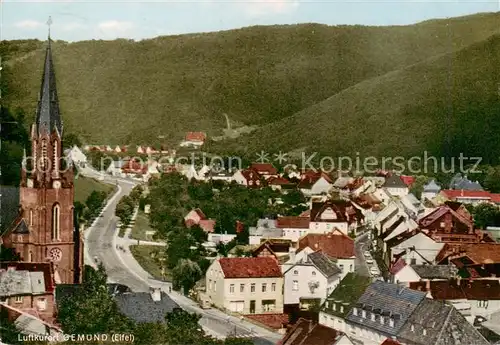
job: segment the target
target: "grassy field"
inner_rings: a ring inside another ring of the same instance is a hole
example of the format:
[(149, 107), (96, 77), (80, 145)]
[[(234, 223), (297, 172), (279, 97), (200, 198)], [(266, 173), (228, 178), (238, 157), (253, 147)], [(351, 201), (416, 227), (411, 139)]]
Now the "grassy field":
[[(479, 51), (468, 61), (450, 59), (454, 53), (486, 40), (500, 30), (500, 13), (490, 13), (450, 19), (429, 21), (409, 26), (374, 27), (364, 26), (330, 26), (314, 24), (259, 26), (220, 32), (162, 37), (135, 42), (131, 40), (98, 40), (70, 43), (59, 41), (52, 43), (61, 107), (66, 131), (78, 134), (86, 143), (119, 144), (154, 144), (160, 134), (172, 142), (180, 140), (187, 131), (205, 130), (210, 136), (222, 134), (226, 114), (233, 123), (260, 127), (248, 141), (237, 142), (235, 146), (254, 150), (257, 143), (269, 149), (319, 148), (328, 152), (365, 150), (372, 155), (395, 151), (416, 152), (435, 144), (449, 126), (441, 124), (451, 94), (471, 96), (463, 104), (477, 97), (484, 99), (483, 86), (489, 86), (499, 73), (486, 75), (484, 63), (491, 54), (486, 50)], [(9, 92), (4, 101), (13, 109), (20, 107), (31, 115), (36, 107), (44, 54), (44, 43), (39, 41), (1, 41), (0, 50), (7, 61), (2, 76), (8, 84)], [(481, 130), (475, 126), (467, 127), (464, 141), (474, 146)], [(443, 74), (447, 67), (459, 76), (463, 68), (470, 84), (454, 83), (455, 74)], [(457, 132), (463, 122), (454, 123)], [(492, 147), (491, 151), (496, 152), (500, 147)], [(442, 66), (443, 57), (449, 63)]]
[(80, 176), (74, 181), (75, 191), (75, 201), (78, 201), (84, 203), (90, 194), (94, 191), (104, 191), (109, 194), (113, 191), (115, 187), (108, 184), (102, 183), (95, 179)]
[[(138, 263), (142, 266), (144, 270), (151, 274), (155, 279), (162, 280), (161, 269), (158, 261), (151, 257), (151, 253), (157, 253), (157, 255), (164, 255), (164, 247), (158, 246), (134, 245), (130, 247), (131, 252)], [(166, 274), (164, 278), (166, 281), (170, 281), (172, 279), (168, 270), (164, 273)]]
[(153, 231), (155, 230), (151, 228), (149, 224), (149, 217), (144, 212), (140, 211), (139, 211), (136, 218), (134, 226), (132, 227), (131, 238), (134, 239), (151, 241), (154, 239), (150, 238), (147, 238), (145, 233), (147, 232), (145, 231)]

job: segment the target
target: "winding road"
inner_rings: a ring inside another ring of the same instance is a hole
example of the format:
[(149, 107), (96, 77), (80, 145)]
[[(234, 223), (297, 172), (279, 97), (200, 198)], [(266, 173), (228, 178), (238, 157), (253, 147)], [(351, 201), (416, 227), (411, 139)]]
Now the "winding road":
[[(117, 219), (114, 214), (116, 205), (122, 196), (127, 195), (138, 182), (106, 175), (87, 167), (81, 168), (79, 172), (84, 176), (96, 178), (105, 183), (117, 185), (117, 191), (108, 201), (101, 214), (85, 232), (85, 263), (95, 267), (94, 258), (103, 263), (110, 282), (122, 284), (128, 286), (135, 292), (147, 292), (152, 287), (159, 287), (165, 292), (181, 307), (190, 312), (196, 312), (202, 316), (200, 324), (207, 333), (215, 337), (222, 338), (229, 336), (252, 338), (255, 344), (262, 345), (276, 344), (281, 339), (281, 335), (240, 319), (226, 314), (216, 309), (201, 309), (195, 302), (171, 289), (171, 283), (154, 280), (149, 274), (142, 269), (130, 253), (128, 246), (131, 242), (124, 241), (118, 237), (117, 224)], [(126, 245), (125, 252), (120, 252), (116, 249), (117, 243)]]

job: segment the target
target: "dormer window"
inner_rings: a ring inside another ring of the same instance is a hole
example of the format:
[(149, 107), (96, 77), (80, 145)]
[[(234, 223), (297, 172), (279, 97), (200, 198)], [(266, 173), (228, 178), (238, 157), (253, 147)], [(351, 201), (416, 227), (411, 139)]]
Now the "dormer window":
[(353, 313), (356, 317), (358, 315), (358, 311), (357, 308), (353, 308)]
[(427, 332), (425, 328), (423, 330), (423, 335), (426, 336), (427, 334)]
[(380, 324), (384, 325), (384, 316), (380, 316)]
[(344, 307), (342, 304), (340, 307), (340, 312), (343, 313), (344, 311)]
[(336, 303), (331, 303), (332, 305), (332, 310), (335, 311), (336, 309)]
[(390, 318), (389, 321), (389, 323), (390, 327), (394, 327), (394, 319)]
[(415, 330), (413, 323), (411, 326), (411, 331), (414, 332)]
[(366, 318), (366, 311), (364, 310), (362, 310), (362, 318)]
[(374, 323), (375, 319), (375, 314), (373, 313), (371, 313), (371, 321), (373, 321)]

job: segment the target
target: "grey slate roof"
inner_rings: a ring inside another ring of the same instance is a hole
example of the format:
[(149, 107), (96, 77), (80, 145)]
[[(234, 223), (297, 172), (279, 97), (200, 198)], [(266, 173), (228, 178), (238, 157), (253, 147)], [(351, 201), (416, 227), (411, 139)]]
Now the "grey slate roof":
[(432, 179), (432, 180), (423, 186), (423, 191), (426, 192), (433, 192), (438, 193), (441, 189), (441, 187), (436, 183), (434, 179)]
[(411, 265), (411, 267), (421, 278), (426, 279), (446, 279), (454, 277), (456, 275), (457, 271), (456, 267), (449, 265)]
[(483, 189), (481, 185), (476, 181), (474, 182), (468, 179), (467, 176), (463, 176), (460, 174), (456, 174), (452, 179), (450, 183), (449, 189), (461, 190), (478, 191), (482, 191)]
[(17, 234), (29, 234), (29, 230), (27, 225), (24, 219), (21, 219), (21, 220), (16, 226), (12, 232), (12, 233)]
[(12, 224), (15, 219), (18, 215), (20, 202), (19, 199), (20, 193), (19, 188), (11, 186), (0, 186), (1, 203), (0, 218), (0, 233), (2, 233), (8, 229)]
[(179, 307), (166, 293), (161, 292), (161, 301), (153, 301), (150, 293), (144, 292), (136, 292), (134, 293), (124, 293), (115, 295), (114, 297), (121, 312), (125, 315), (138, 323), (155, 322), (164, 322), (166, 314), (173, 311), (174, 309)]
[(45, 281), (43, 272), (32, 272), (25, 270), (2, 270), (0, 273), (0, 296), (4, 297), (9, 296), (35, 294), (45, 292)]
[(341, 273), (340, 268), (324, 254), (320, 252), (316, 252), (308, 255), (308, 258), (320, 272), (328, 278), (329, 278), (337, 274)]
[[(345, 319), (351, 322), (356, 323), (375, 330), (380, 333), (386, 334), (391, 336), (396, 335), (412, 313), (426, 296), (425, 292), (418, 291), (381, 281), (376, 281), (371, 283), (356, 303), (357, 315), (354, 315), (354, 306)], [(394, 320), (394, 326), (390, 327), (389, 316)], [(366, 310), (366, 318), (363, 318), (361, 310)], [(372, 312), (375, 316), (375, 321), (372, 320)]]
[(479, 332), (452, 306), (439, 301), (425, 298), (412, 313), (407, 322), (401, 329), (397, 339), (406, 343), (428, 345), (485, 345), (489, 344)]
[(38, 105), (36, 117), (36, 122), (39, 135), (50, 134), (55, 128), (62, 137), (63, 126), (60, 115), (57, 92), (56, 85), (56, 80), (53, 63), (51, 50), (50, 37), (47, 47), (44, 68), (40, 93), (40, 99)]
[(383, 187), (388, 188), (407, 188), (407, 186), (403, 181), (399, 175), (393, 174), (391, 176), (387, 177), (383, 185)]

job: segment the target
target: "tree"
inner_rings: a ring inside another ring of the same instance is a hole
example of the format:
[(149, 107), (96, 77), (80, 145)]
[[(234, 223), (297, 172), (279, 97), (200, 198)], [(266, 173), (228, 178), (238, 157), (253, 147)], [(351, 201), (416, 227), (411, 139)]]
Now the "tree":
[(130, 193), (130, 197), (134, 202), (134, 203), (138, 204), (142, 194), (144, 190), (142, 186), (140, 185), (138, 185), (134, 187)]
[(0, 318), (3, 322), (0, 322), (0, 343), (4, 344), (9, 344), (14, 345), (21, 344), (24, 342), (19, 339), (22, 334), (13, 322), (9, 318), (8, 312), (6, 308), (0, 308)]
[(500, 217), (500, 213), (497, 207), (493, 205), (486, 203), (482, 203), (474, 207), (473, 212), (473, 216), (476, 226), (481, 229), (485, 229), (488, 226), (492, 226), (496, 225)]
[(167, 314), (166, 317), (166, 335), (169, 345), (179, 345), (192, 344), (201, 345), (216, 344), (216, 341), (210, 337), (207, 337), (199, 324), (201, 316), (193, 313), (193, 314), (187, 312), (181, 309), (175, 309), (174, 311)]
[(115, 211), (115, 215), (120, 218), (121, 222), (124, 224), (128, 224), (130, 221), (133, 214), (135, 205), (133, 200), (130, 196), (126, 195), (124, 195), (117, 204)]
[(2, 244), (0, 244), (0, 262), (19, 261), (21, 260), (20, 255), (14, 250), (16, 249), (6, 247)]
[(484, 178), (483, 187), (484, 187), (488, 190), (495, 193), (499, 193), (500, 191), (500, 167), (496, 166), (497, 167), (489, 167), (486, 171), (485, 177)]
[(252, 345), (254, 344), (253, 340), (246, 338), (229, 337), (225, 339), (224, 344), (225, 345)]
[(107, 278), (104, 268), (101, 264), (96, 271), (90, 266), (85, 266), (83, 283), (75, 294), (62, 300), (58, 309), (58, 319), (65, 333), (74, 334), (95, 334), (117, 332), (127, 332), (134, 328), (134, 323), (119, 312), (118, 306), (112, 296), (110, 295), (106, 284)]
[(413, 194), (419, 199), (421, 198), (421, 195), (423, 191), (423, 186), (427, 183), (429, 182), (429, 177), (421, 175), (420, 175), (415, 178), (415, 180), (411, 186), (410, 191)]
[(198, 264), (194, 262), (189, 259), (180, 259), (178, 263), (172, 272), (173, 282), (173, 286), (175, 290), (183, 289), (184, 294), (186, 294), (194, 287), (196, 283), (202, 276), (202, 272)]
[(81, 147), (82, 147), (82, 143), (78, 136), (79, 135), (77, 135), (73, 133), (69, 133), (65, 135), (63, 139), (63, 147), (64, 149), (73, 148), (74, 146)]

